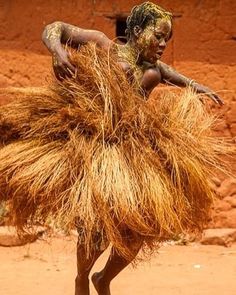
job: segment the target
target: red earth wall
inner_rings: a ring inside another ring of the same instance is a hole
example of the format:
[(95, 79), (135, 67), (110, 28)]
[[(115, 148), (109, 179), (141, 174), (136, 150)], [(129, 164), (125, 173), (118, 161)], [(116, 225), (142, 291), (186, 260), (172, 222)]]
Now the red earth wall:
[[(174, 34), (167, 49), (163, 60), (176, 68), (180, 72), (217, 91), (227, 104), (220, 110), (215, 109), (223, 115), (224, 120), (216, 131), (218, 135), (236, 137), (236, 33), (235, 29), (236, 17), (236, 0), (206, 0), (202, 1), (196, 0), (161, 0), (155, 2), (174, 13)], [(0, 87), (13, 86), (37, 86), (45, 84), (51, 73), (51, 59), (41, 40), (42, 31), (45, 25), (56, 20), (61, 20), (85, 28), (101, 30), (111, 38), (115, 38), (116, 24), (116, 17), (122, 18), (128, 15), (131, 8), (143, 1), (125, 0), (60, 0), (56, 1), (50, 0), (46, 1), (40, 0), (31, 1), (21, 0), (0, 0), (0, 20), (1, 24), (0, 31)], [(222, 196), (223, 200), (218, 203), (211, 226), (222, 227), (236, 227), (236, 179), (223, 178), (219, 180), (215, 178), (215, 187)], [(236, 160), (232, 158), (232, 166), (236, 168)], [(0, 97), (0, 103), (4, 103), (4, 99)]]

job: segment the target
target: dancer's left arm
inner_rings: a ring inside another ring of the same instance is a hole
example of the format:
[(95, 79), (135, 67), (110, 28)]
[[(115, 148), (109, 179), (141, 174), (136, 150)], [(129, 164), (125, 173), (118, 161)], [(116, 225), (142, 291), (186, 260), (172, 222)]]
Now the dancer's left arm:
[(220, 105), (224, 104), (223, 100), (214, 92), (209, 88), (200, 84), (193, 80), (179, 73), (171, 67), (160, 61), (158, 61), (157, 66), (160, 72), (161, 76), (161, 83), (170, 84), (176, 85), (182, 87), (186, 87), (188, 86), (198, 93), (202, 93), (206, 95), (211, 98), (214, 102)]

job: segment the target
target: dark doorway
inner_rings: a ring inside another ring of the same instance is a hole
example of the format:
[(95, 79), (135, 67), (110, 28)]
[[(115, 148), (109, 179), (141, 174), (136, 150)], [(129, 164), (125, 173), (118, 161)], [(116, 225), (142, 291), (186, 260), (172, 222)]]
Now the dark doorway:
[(126, 18), (117, 18), (116, 21), (116, 34), (117, 40), (121, 43), (126, 43), (127, 41), (125, 33), (126, 27)]

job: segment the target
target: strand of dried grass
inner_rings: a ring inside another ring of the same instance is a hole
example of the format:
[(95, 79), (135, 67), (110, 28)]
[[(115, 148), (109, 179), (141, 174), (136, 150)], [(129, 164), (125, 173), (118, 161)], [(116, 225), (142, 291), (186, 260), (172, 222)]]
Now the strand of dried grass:
[(18, 100), (0, 108), (0, 133), (2, 144), (0, 156), (0, 184), (1, 198), (9, 202), (14, 223), (20, 230), (29, 227), (36, 222), (45, 223), (49, 220), (60, 226), (69, 229), (76, 225), (81, 228), (80, 237), (90, 255), (94, 235), (100, 231), (102, 241), (112, 243), (120, 254), (127, 258), (133, 256), (124, 233), (128, 231), (133, 233), (133, 237), (144, 239), (144, 247), (153, 248), (156, 242), (171, 237), (184, 231), (200, 230), (208, 218), (214, 195), (210, 187), (209, 179), (216, 169), (222, 169), (220, 157), (228, 149), (222, 140), (211, 137), (210, 128), (215, 119), (208, 113), (195, 94), (188, 89), (178, 95), (168, 92), (162, 97), (157, 98), (156, 106), (145, 102), (126, 78), (120, 67), (116, 64), (114, 55), (109, 56), (91, 44), (82, 48), (80, 52), (73, 55), (73, 62), (78, 69), (75, 77), (60, 82), (56, 81), (51, 85), (39, 91), (28, 89), (17, 91)]

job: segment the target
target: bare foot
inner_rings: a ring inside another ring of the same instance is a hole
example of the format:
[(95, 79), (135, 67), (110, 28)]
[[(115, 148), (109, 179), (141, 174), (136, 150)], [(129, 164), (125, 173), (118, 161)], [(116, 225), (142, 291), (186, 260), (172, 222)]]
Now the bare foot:
[(105, 283), (106, 282), (102, 281), (102, 274), (98, 272), (97, 272), (92, 275), (91, 279), (96, 290), (98, 294), (99, 295), (111, 295), (110, 290), (109, 284)]

